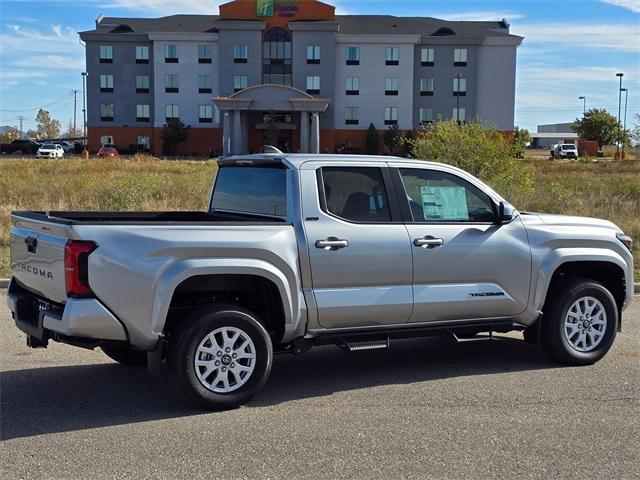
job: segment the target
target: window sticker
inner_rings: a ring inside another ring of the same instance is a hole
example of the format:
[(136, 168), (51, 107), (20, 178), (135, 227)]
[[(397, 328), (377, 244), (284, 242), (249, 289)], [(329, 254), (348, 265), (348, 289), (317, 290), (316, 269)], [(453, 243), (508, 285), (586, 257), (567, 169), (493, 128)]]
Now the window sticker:
[(428, 221), (469, 221), (466, 193), (464, 187), (440, 186), (421, 186), (421, 194), (424, 219)]

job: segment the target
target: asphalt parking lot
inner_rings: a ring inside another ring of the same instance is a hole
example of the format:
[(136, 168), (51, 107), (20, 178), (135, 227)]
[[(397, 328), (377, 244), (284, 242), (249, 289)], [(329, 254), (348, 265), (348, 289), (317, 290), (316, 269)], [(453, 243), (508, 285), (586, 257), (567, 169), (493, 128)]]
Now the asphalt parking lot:
[(53, 343), (47, 350), (28, 350), (21, 335), (14, 327), (2, 298), (0, 306), (0, 434), (0, 479), (38, 478), (288, 478), (564, 478), (637, 478), (640, 474), (640, 297), (626, 315), (623, 332), (606, 358), (594, 366), (577, 368), (561, 367), (549, 361), (535, 346), (527, 345), (515, 336), (492, 342), (454, 345), (443, 337), (395, 342), (389, 350), (346, 355), (333, 346), (315, 350), (301, 357), (277, 356), (267, 388), (246, 407), (231, 412), (201, 413), (186, 405), (162, 379), (149, 377), (145, 371), (116, 365), (101, 353)]

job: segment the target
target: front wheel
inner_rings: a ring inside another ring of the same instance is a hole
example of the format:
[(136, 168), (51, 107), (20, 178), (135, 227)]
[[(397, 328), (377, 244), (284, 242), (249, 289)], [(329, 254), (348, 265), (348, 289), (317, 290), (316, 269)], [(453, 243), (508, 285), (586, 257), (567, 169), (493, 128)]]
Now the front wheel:
[(556, 286), (563, 287), (564, 292), (551, 292), (548, 306), (545, 310), (541, 341), (542, 347), (549, 356), (561, 362), (573, 365), (586, 365), (596, 363), (610, 350), (616, 336), (618, 321), (618, 309), (612, 294), (602, 285), (594, 281), (582, 278), (575, 278)]
[(269, 376), (273, 359), (273, 351), (271, 339), (263, 326), (252, 313), (239, 307), (228, 305), (221, 305), (200, 310), (184, 320), (176, 338), (170, 344), (169, 365), (175, 383), (184, 395), (192, 402), (204, 408), (214, 410), (222, 410), (234, 408), (247, 402), (262, 389)]

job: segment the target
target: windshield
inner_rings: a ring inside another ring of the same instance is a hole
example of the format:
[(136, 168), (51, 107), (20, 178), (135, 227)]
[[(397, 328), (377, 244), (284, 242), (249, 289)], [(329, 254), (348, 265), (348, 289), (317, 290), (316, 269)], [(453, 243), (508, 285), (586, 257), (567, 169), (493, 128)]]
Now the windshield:
[(285, 217), (287, 213), (286, 208), (286, 170), (282, 168), (266, 167), (231, 167), (221, 167), (217, 176), (211, 203), (211, 211), (221, 211)]
[(564, 150), (574, 150), (576, 149), (575, 145), (571, 144), (565, 144), (560, 147)]
[(43, 149), (55, 149), (55, 145), (51, 144), (46, 144), (41, 147)]

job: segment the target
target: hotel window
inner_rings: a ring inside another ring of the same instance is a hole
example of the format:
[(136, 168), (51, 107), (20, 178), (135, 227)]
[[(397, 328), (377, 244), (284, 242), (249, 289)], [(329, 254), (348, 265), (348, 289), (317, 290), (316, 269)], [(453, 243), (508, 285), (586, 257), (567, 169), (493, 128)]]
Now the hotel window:
[(148, 122), (150, 118), (150, 106), (147, 104), (140, 104), (136, 105), (136, 121), (139, 122)]
[(397, 96), (398, 94), (398, 78), (386, 78), (385, 81), (385, 95), (390, 96)]
[(100, 91), (103, 92), (113, 92), (113, 75), (108, 74), (106, 75), (100, 75)]
[(136, 63), (139, 64), (148, 64), (149, 62), (149, 47), (147, 46), (136, 46)]
[(347, 77), (346, 82), (346, 95), (359, 95), (359, 77)]
[(213, 81), (211, 75), (199, 75), (198, 78), (198, 92), (201, 93), (211, 93), (212, 91), (212, 85)]
[(170, 93), (179, 93), (179, 79), (178, 74), (166, 74), (165, 77), (165, 92)]
[(396, 66), (399, 65), (399, 49), (396, 47), (386, 47), (386, 51), (385, 56), (386, 65)]
[(114, 120), (114, 104), (101, 104), (101, 121), (105, 121), (105, 122)]
[(238, 75), (234, 76), (234, 92), (237, 92), (246, 88), (247, 88), (247, 76), (243, 75)]
[(136, 92), (139, 93), (148, 93), (149, 91), (149, 86), (150, 82), (149, 77), (148, 75), (137, 75), (136, 78)]
[(204, 64), (208, 64), (212, 63), (212, 51), (211, 46), (207, 45), (199, 45), (198, 48), (198, 63)]
[(421, 51), (421, 66), (434, 66), (435, 50), (432, 48), (422, 48)]
[(434, 86), (434, 80), (431, 78), (421, 78), (420, 81), (420, 95), (423, 96), (433, 96)]
[(291, 86), (292, 82), (292, 40), (290, 32), (280, 27), (275, 27), (265, 32), (263, 39), (263, 84), (278, 84)]
[(463, 106), (462, 108), (453, 108), (452, 115), (452, 119), (453, 119), (460, 123), (464, 123), (466, 119), (466, 110)]
[(150, 137), (148, 136), (138, 136), (137, 139), (137, 145), (141, 147), (145, 150), (149, 150), (150, 148)]
[(179, 119), (179, 105), (175, 104), (167, 104), (165, 110), (165, 114), (166, 120), (175, 119)]
[(248, 46), (246, 45), (235, 45), (234, 48), (234, 63), (247, 63), (248, 59)]
[(309, 45), (311, 46), (307, 46), (307, 64), (320, 64), (320, 46), (313, 45), (313, 46)]
[(466, 96), (467, 85), (466, 78), (459, 77), (455, 77), (454, 79), (453, 77), (453, 96)]
[(348, 47), (346, 51), (346, 65), (359, 65), (360, 63), (359, 51), (359, 47)]
[(113, 63), (113, 47), (109, 45), (101, 45), (99, 48), (99, 62), (102, 63)]
[(466, 48), (464, 49), (454, 49), (454, 66), (466, 66), (467, 64), (467, 50)]
[(396, 107), (386, 107), (385, 110), (385, 125), (397, 125), (398, 123), (398, 108)]
[(420, 118), (420, 123), (424, 125), (424, 124), (428, 124), (433, 123), (433, 112), (432, 108), (420, 108), (419, 112)]
[(169, 44), (165, 45), (165, 63), (178, 63), (178, 46), (174, 44)]
[(359, 125), (359, 107), (346, 107), (345, 110), (345, 124), (348, 125)]
[(306, 82), (307, 84), (307, 90), (306, 88), (307, 93), (312, 94), (319, 94), (320, 92), (320, 77), (318, 76), (307, 76)]
[(213, 121), (213, 106), (211, 105), (199, 105), (199, 122), (202, 123), (212, 123)]

